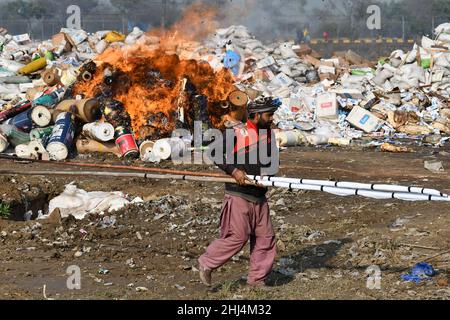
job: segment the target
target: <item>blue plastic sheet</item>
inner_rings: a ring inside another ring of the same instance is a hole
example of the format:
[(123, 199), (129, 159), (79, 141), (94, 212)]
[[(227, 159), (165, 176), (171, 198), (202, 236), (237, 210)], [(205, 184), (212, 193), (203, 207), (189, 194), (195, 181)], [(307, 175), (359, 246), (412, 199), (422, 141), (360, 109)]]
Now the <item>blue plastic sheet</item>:
[(430, 278), (436, 274), (436, 273), (432, 266), (430, 264), (426, 263), (417, 263), (412, 269), (411, 273), (409, 274), (402, 275), (401, 278), (404, 281), (419, 283), (423, 281), (428, 281), (432, 279)]

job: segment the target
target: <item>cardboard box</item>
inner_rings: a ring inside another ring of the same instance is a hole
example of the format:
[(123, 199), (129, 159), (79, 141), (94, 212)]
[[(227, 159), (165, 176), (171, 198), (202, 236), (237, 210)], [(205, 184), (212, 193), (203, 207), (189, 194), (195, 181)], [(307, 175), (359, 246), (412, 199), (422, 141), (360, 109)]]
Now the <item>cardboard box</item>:
[(360, 107), (355, 106), (349, 115), (346, 119), (349, 123), (357, 128), (362, 130), (367, 133), (372, 133), (370, 132), (378, 131), (383, 124), (383, 121), (370, 112)]
[(291, 98), (289, 102), (289, 107), (291, 112), (296, 113), (300, 112), (303, 108), (302, 104), (300, 100), (300, 99)]
[(334, 81), (333, 82), (333, 83), (338, 79), (337, 75), (330, 73), (322, 73), (318, 75), (320, 76), (319, 77), (321, 81), (328, 80)]
[(338, 120), (339, 116), (338, 112), (337, 97), (335, 93), (325, 93), (317, 96), (316, 101), (316, 114), (318, 118), (333, 120)]
[(339, 58), (334, 58), (332, 59), (322, 59), (320, 60), (322, 65), (324, 65), (332, 67), (339, 68), (340, 64)]
[(19, 35), (16, 35), (12, 37), (15, 42), (19, 44), (26, 44), (30, 42), (31, 42), (31, 40), (29, 34), (23, 34)]
[(322, 65), (320, 65), (318, 70), (320, 74), (336, 74), (336, 68), (332, 66)]
[(273, 79), (272, 83), (280, 86), (284, 86), (289, 87), (293, 82), (293, 80), (285, 74), (284, 73), (280, 73)]
[(270, 66), (276, 63), (274, 58), (271, 56), (269, 56), (262, 60), (261, 60), (257, 63), (257, 67), (258, 69), (262, 69)]
[(317, 68), (318, 67), (319, 67), (321, 63), (320, 60), (317, 59), (309, 55), (307, 55), (300, 58), (302, 59), (306, 62), (312, 65)]
[(72, 50), (72, 44), (71, 44), (69, 39), (65, 33), (58, 33), (52, 37), (52, 43), (55, 47), (56, 48), (62, 47), (63, 52), (68, 52)]

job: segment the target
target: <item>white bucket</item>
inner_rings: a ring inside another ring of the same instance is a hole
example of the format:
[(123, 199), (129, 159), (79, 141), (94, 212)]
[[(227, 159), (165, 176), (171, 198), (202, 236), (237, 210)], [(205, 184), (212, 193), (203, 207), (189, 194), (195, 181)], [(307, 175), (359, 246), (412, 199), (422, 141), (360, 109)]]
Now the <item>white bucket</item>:
[(17, 156), (17, 157), (25, 159), (38, 159), (38, 154), (29, 148), (28, 145), (23, 144), (15, 147), (15, 152)]
[(34, 141), (30, 141), (29, 145), (28, 143), (28, 148), (29, 148), (31, 152), (35, 152), (39, 154), (46, 154), (47, 152), (45, 148), (40, 140), (32, 140)]
[(153, 152), (153, 147), (154, 149), (155, 142), (151, 141), (144, 141), (140, 146), (139, 151), (140, 149), (141, 160), (146, 159), (146, 156)]
[(83, 126), (83, 134), (88, 138), (98, 141), (102, 142), (106, 142), (110, 141), (114, 139), (114, 128), (110, 123), (104, 122), (96, 122), (94, 123), (90, 123)]

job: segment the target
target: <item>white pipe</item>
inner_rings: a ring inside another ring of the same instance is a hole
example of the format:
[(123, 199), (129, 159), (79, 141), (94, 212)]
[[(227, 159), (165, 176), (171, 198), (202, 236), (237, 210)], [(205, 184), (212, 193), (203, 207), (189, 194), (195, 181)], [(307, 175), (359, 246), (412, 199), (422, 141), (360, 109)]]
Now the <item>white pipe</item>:
[(258, 183), (266, 187), (275, 187), (301, 190), (316, 191), (321, 191), (339, 196), (360, 196), (379, 200), (394, 199), (409, 201), (441, 201), (450, 202), (450, 197), (446, 196), (437, 196), (426, 194), (407, 192), (393, 192), (370, 190), (351, 188), (344, 188), (324, 185), (298, 184), (286, 182), (280, 182), (270, 181), (266, 180), (258, 180)]
[(251, 176), (251, 175), (247, 177), (251, 180), (258, 182), (264, 181), (275, 182), (280, 182), (296, 184), (303, 184), (323, 186), (342, 188), (349, 189), (361, 189), (374, 191), (389, 192), (412, 193), (417, 194), (430, 195), (440, 197), (448, 197), (448, 195), (444, 194), (437, 190), (433, 189), (417, 187), (412, 187), (392, 185), (378, 184), (367, 184), (352, 182), (338, 182), (323, 180), (295, 179), (291, 178), (271, 177)]

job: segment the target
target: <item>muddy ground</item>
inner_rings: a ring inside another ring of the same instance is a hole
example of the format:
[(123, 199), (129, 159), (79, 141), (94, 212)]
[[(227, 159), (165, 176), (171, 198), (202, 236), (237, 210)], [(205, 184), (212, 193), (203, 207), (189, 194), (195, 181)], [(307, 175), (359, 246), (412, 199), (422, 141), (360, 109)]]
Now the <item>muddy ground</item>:
[[(214, 288), (207, 289), (198, 281), (197, 260), (208, 244), (218, 236), (219, 217), (224, 190), (222, 184), (193, 183), (166, 181), (145, 181), (141, 179), (2, 175), (0, 179), (1, 202), (11, 204), (11, 217), (0, 219), (0, 299), (376, 299), (449, 299), (450, 235), (450, 203), (425, 202), (381, 201), (357, 197), (344, 198), (324, 193), (273, 189), (270, 193), (271, 214), (278, 238), (278, 255), (266, 289), (249, 288), (244, 284), (249, 262), (248, 247), (222, 268), (213, 273)], [(304, 148), (290, 149), (282, 153), (282, 176), (424, 186), (450, 192), (450, 160), (448, 146), (440, 149), (421, 149), (414, 153), (398, 154), (382, 153), (374, 149)], [(69, 218), (51, 221), (14, 221), (10, 219), (22, 219), (25, 212), (45, 210), (49, 200), (61, 193), (65, 185), (73, 181), (80, 188), (90, 191), (124, 191), (132, 197), (140, 196), (145, 202), (112, 214), (92, 215), (80, 221)], [(401, 275), (407, 273), (414, 264), (427, 259), (440, 273), (431, 281), (415, 284), (401, 281)], [(0, 160), (0, 169), (31, 170), (55, 170), (56, 166), (41, 165)], [(73, 264), (81, 268), (81, 290), (67, 289), (67, 268)], [(381, 290), (367, 289), (367, 268), (373, 265), (381, 267)], [(437, 174), (424, 169), (425, 160), (440, 160), (447, 170)], [(83, 162), (121, 163), (113, 158), (93, 155), (75, 159)], [(105, 217), (116, 217), (116, 223), (109, 223)], [(205, 167), (189, 167), (195, 171)]]

